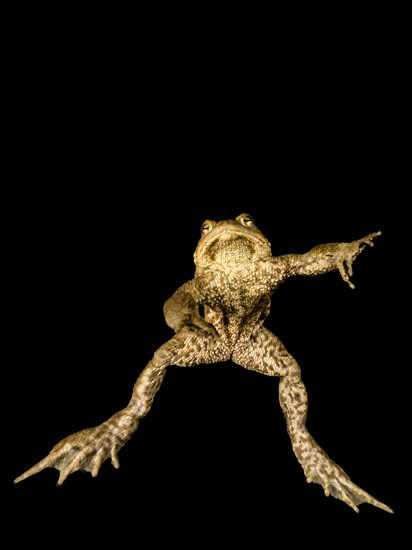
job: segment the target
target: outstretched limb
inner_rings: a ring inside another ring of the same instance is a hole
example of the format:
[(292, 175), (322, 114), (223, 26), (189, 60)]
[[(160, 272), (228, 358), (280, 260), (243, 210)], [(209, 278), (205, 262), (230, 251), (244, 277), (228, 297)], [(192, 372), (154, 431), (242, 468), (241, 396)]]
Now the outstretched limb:
[(305, 427), (305, 422), (307, 410), (307, 394), (306, 389), (300, 377), (300, 373), (294, 372), (281, 378), (279, 385), (279, 396), (281, 407), (286, 418), (287, 428), (291, 441), (293, 450), (304, 471), (308, 483), (318, 483), (323, 487), (325, 496), (331, 495), (347, 504), (357, 512), (359, 512), (358, 505), (368, 503), (388, 512), (393, 513), (391, 508), (378, 500), (355, 484), (341, 467), (332, 460), (313, 438)]
[(184, 328), (156, 351), (152, 359), (144, 369), (135, 383), (129, 404), (100, 425), (77, 432), (60, 441), (46, 457), (14, 480), (15, 484), (47, 468), (56, 468), (60, 473), (57, 485), (61, 485), (69, 475), (77, 471), (85, 471), (90, 472), (92, 476), (96, 477), (103, 462), (109, 457), (114, 468), (119, 468), (118, 452), (132, 436), (137, 429), (140, 420), (149, 412), (156, 394), (162, 382), (168, 365), (189, 366), (205, 362), (213, 362), (227, 359), (223, 351), (219, 351), (215, 334), (212, 336), (199, 328), (193, 329)]
[(236, 362), (249, 369), (271, 376), (280, 376), (279, 389), (279, 396), (280, 404), (286, 420), (287, 428), (291, 441), (293, 450), (304, 471), (308, 483), (312, 482), (320, 484), (323, 488), (326, 496), (331, 495), (344, 502), (357, 512), (359, 504), (368, 503), (390, 513), (394, 513), (392, 509), (369, 494), (354, 483), (340, 466), (332, 460), (308, 432), (305, 425), (308, 407), (307, 391), (302, 381), (299, 367), (296, 361), (287, 351), (278, 338), (264, 327), (252, 336), (251, 345), (236, 351)]
[(35, 474), (39, 473), (46, 468), (56, 468), (60, 473), (57, 485), (61, 485), (69, 475), (77, 471), (90, 472), (92, 476), (96, 477), (102, 464), (109, 457), (113, 466), (119, 468), (118, 452), (131, 437), (137, 429), (140, 419), (148, 413), (152, 404), (154, 397), (160, 386), (165, 374), (165, 368), (153, 358), (142, 372), (135, 385), (132, 398), (127, 406), (104, 422), (97, 426), (79, 431), (65, 438), (55, 445), (49, 454), (42, 460), (14, 480), (14, 484), (20, 482)]
[(317, 245), (305, 254), (289, 254), (272, 259), (275, 267), (279, 266), (283, 267), (285, 277), (296, 275), (317, 275), (333, 271), (339, 271), (342, 278), (349, 286), (352, 290), (356, 287), (350, 279), (353, 274), (353, 270), (352, 265), (357, 256), (363, 251), (366, 246), (374, 247), (373, 239), (381, 235), (380, 231), (370, 234), (358, 240), (347, 243), (333, 243)]

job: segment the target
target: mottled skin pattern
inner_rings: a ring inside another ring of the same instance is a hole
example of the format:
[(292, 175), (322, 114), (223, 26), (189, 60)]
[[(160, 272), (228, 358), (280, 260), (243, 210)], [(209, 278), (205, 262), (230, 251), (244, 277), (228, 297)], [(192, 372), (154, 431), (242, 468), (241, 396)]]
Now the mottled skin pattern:
[[(373, 246), (373, 240), (380, 232), (373, 233), (353, 242), (318, 245), (305, 254), (290, 254), (278, 257), (272, 257), (270, 244), (258, 229), (250, 215), (242, 214), (235, 219), (217, 222), (208, 220), (202, 225), (201, 236), (194, 255), (196, 269), (194, 278), (182, 285), (164, 305), (165, 322), (177, 333), (157, 350), (136, 381), (130, 401), (126, 407), (98, 426), (80, 431), (60, 441), (45, 458), (16, 479), (15, 484), (51, 466), (59, 470), (58, 486), (62, 484), (69, 475), (78, 470), (88, 471), (95, 477), (104, 461), (109, 457), (114, 467), (119, 468), (118, 452), (136, 431), (140, 420), (148, 413), (169, 365), (186, 366), (231, 361), (243, 367), (266, 375), (279, 377), (279, 398), (294, 452), (304, 471), (307, 481), (321, 484), (326, 496), (331, 495), (341, 500), (358, 512), (358, 504), (368, 503), (388, 512), (393, 510), (353, 483), (341, 467), (331, 460), (306, 429), (305, 425), (308, 403), (306, 388), (302, 381), (299, 365), (287, 351), (279, 339), (262, 325), (270, 311), (271, 294), (288, 278), (295, 275), (310, 276), (336, 271), (351, 288), (352, 263), (366, 245)], [(203, 317), (198, 309), (203, 307)]]

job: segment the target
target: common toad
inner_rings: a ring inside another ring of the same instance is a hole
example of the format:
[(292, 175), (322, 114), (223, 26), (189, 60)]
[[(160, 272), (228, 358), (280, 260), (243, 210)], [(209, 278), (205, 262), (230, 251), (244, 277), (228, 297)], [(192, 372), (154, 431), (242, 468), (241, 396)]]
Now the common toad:
[(232, 220), (214, 221), (206, 219), (201, 228), (201, 236), (194, 254), (195, 274), (193, 279), (183, 284), (164, 304), (165, 321), (177, 333), (159, 348), (136, 380), (129, 404), (100, 425), (77, 432), (60, 441), (43, 460), (15, 479), (17, 483), (49, 467), (57, 468), (60, 473), (57, 484), (61, 485), (69, 475), (78, 470), (88, 471), (95, 477), (104, 461), (109, 458), (115, 468), (119, 467), (118, 452), (135, 432), (141, 419), (148, 413), (169, 365), (186, 366), (232, 361), (240, 366), (266, 375), (279, 377), (279, 398), (293, 450), (304, 471), (307, 481), (321, 484), (326, 496), (331, 495), (358, 511), (358, 504), (367, 503), (392, 513), (392, 509), (375, 498), (352, 482), (342, 468), (332, 461), (310, 434), (305, 426), (308, 404), (306, 388), (302, 381), (300, 367), (278, 338), (263, 325), (269, 313), (272, 293), (288, 278), (295, 275), (312, 276), (338, 270), (345, 282), (352, 288), (352, 263), (366, 245), (373, 246), (373, 239), (382, 233), (376, 232), (353, 242), (323, 244), (316, 246), (304, 254), (288, 254), (273, 258), (270, 243), (256, 226), (251, 216), (245, 213)]

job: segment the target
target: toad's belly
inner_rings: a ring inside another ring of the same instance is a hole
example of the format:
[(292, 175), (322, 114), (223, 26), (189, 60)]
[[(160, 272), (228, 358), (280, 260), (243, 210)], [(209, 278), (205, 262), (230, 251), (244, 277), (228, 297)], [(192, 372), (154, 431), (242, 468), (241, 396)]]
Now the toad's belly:
[(267, 275), (260, 266), (249, 266), (236, 269), (232, 268), (229, 274), (216, 269), (205, 271), (204, 274), (200, 277), (202, 290), (201, 295), (201, 303), (209, 307), (213, 310), (228, 315), (233, 315), (242, 317), (250, 314), (258, 308), (262, 308), (264, 303), (270, 301), (271, 291)]

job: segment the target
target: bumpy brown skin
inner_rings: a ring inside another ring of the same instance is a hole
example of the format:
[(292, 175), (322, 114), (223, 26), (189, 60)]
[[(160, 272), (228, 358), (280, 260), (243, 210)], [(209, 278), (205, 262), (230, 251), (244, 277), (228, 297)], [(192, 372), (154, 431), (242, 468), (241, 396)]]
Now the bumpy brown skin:
[[(58, 485), (62, 484), (68, 475), (78, 470), (88, 471), (95, 477), (104, 461), (110, 457), (114, 467), (119, 468), (117, 453), (136, 431), (139, 422), (149, 411), (169, 365), (190, 366), (231, 360), (238, 365), (266, 375), (280, 377), (279, 396), (293, 450), (304, 471), (307, 481), (321, 484), (327, 497), (330, 493), (357, 511), (360, 503), (368, 503), (391, 513), (391, 508), (379, 501), (353, 483), (344, 471), (331, 460), (306, 429), (307, 393), (301, 378), (299, 366), (277, 337), (262, 325), (270, 311), (271, 295), (286, 278), (296, 275), (317, 275), (337, 270), (351, 288), (352, 263), (366, 245), (373, 246), (373, 240), (380, 232), (373, 233), (353, 242), (318, 245), (303, 255), (293, 254), (272, 258), (270, 242), (258, 230), (249, 214), (242, 214), (235, 219), (217, 222), (208, 220), (202, 225), (202, 234), (194, 255), (196, 269), (194, 278), (182, 285), (164, 305), (164, 313), (167, 324), (177, 333), (157, 350), (136, 381), (129, 404), (100, 425), (73, 434), (59, 442), (45, 458), (15, 480), (15, 484), (48, 467), (59, 469)], [(204, 318), (199, 314), (199, 305), (204, 307)]]

